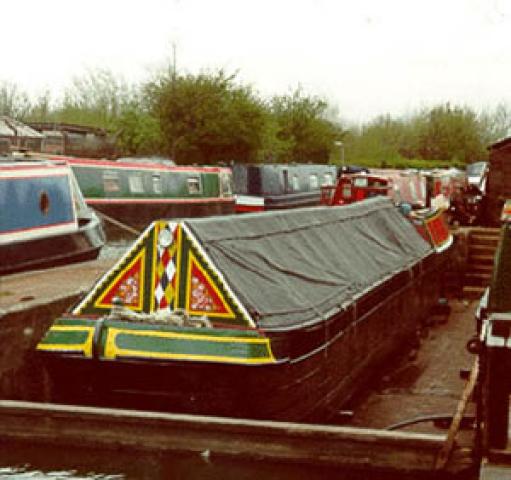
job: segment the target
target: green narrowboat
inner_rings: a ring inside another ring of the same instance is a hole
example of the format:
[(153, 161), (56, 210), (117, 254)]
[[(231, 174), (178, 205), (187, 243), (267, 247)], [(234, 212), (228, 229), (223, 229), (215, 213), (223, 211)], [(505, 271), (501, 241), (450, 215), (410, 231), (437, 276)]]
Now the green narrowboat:
[[(68, 157), (57, 157), (64, 160), (71, 166), (88, 205), (104, 215), (139, 231), (143, 230), (154, 220), (161, 218), (177, 218), (206, 216), (233, 213), (235, 204), (232, 189), (232, 174), (229, 168), (213, 166), (202, 167), (194, 166), (176, 166), (171, 161), (152, 158), (143, 159), (121, 158), (116, 161), (98, 160)], [(107, 223), (107, 233), (109, 237), (120, 233), (112, 223)]]
[(388, 199), (381, 197), (340, 207), (318, 207), (175, 221), (157, 221), (151, 224), (123, 257), (70, 312), (57, 319), (36, 348), (52, 380), (52, 401), (262, 419), (316, 421), (338, 411), (386, 358), (405, 347), (440, 296), (440, 278), (450, 249), (435, 250)]

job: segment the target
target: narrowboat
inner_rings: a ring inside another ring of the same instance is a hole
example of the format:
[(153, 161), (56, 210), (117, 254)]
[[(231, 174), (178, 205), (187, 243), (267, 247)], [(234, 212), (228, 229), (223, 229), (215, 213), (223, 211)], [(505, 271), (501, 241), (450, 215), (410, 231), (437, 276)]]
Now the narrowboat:
[(423, 173), (425, 174), (427, 185), (427, 206), (430, 206), (442, 208), (448, 208), (457, 191), (465, 190), (468, 184), (468, 178), (466, 172), (453, 168), (448, 169), (437, 169)]
[(391, 180), (385, 176), (370, 174), (362, 171), (362, 173), (344, 174), (340, 175), (335, 185), (325, 185), (321, 186), (321, 198), (320, 203), (323, 205), (335, 206), (336, 205), (346, 205), (376, 196), (392, 196), (393, 189)]
[[(232, 175), (230, 169), (223, 167), (176, 166), (171, 161), (152, 158), (143, 159), (123, 158), (113, 161), (88, 159), (69, 157), (58, 157), (65, 160), (71, 166), (88, 205), (104, 215), (107, 220), (111, 218), (141, 232), (154, 220), (161, 218), (195, 217), (233, 213), (235, 204), (232, 189)], [(118, 236), (123, 232), (118, 230), (113, 222), (107, 222), (107, 237)]]
[(45, 161), (17, 161), (11, 158), (5, 157), (0, 160), (0, 275), (22, 271), (93, 259), (97, 257), (105, 241), (103, 229), (100, 221), (93, 211), (86, 205), (70, 168), (64, 163)]
[(316, 205), (320, 205), (320, 189), (322, 185), (334, 185), (337, 174), (337, 167), (333, 165), (307, 164), (234, 164), (232, 169), (237, 212), (249, 212), (303, 207)]
[(381, 195), (390, 197), (397, 206), (406, 203), (413, 209), (421, 209), (425, 207), (426, 201), (426, 186), (425, 179), (420, 173), (416, 172), (393, 170), (371, 170), (371, 172), (342, 173), (338, 178), (335, 186), (322, 185), (321, 190), (321, 204), (330, 205), (344, 205)]
[(409, 341), (414, 339), (420, 322), (437, 302), (441, 287), (440, 279), (449, 250), (432, 248), (388, 198), (380, 197), (340, 207), (316, 207), (241, 215), (153, 222), (112, 269), (106, 273), (72, 310), (56, 319), (35, 350), (51, 380), (51, 401), (248, 418), (315, 422), (335, 414), (369, 378), (385, 359), (397, 352), (405, 352)]
[(426, 177), (420, 171), (414, 170), (377, 169), (371, 169), (371, 174), (379, 176), (387, 179), (392, 183), (392, 187), (389, 191), (389, 196), (393, 199), (395, 204), (407, 203), (415, 209), (421, 209), (426, 207), (427, 203), (427, 186)]
[(448, 209), (457, 189), (463, 189), (467, 184), (466, 175), (457, 169), (427, 171), (380, 169), (371, 169), (370, 172), (363, 172), (344, 173), (339, 176), (335, 185), (322, 185), (321, 190), (321, 204), (338, 205), (347, 204), (377, 195), (388, 195), (396, 205), (407, 203), (413, 210), (426, 208), (439, 209)]

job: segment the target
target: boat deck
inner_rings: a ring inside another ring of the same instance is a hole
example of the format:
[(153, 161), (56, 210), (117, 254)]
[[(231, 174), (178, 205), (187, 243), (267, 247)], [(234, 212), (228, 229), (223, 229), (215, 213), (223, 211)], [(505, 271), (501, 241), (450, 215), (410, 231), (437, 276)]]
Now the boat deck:
[(115, 259), (109, 258), (52, 268), (16, 274), (0, 277), (0, 317), (9, 311), (28, 308), (37, 304), (46, 305), (56, 300), (79, 295), (88, 290), (96, 278), (108, 269), (114, 264)]
[[(451, 314), (447, 317), (438, 316), (430, 318), (430, 324), (420, 332), (420, 346), (405, 357), (400, 359), (371, 386), (371, 390), (354, 405), (355, 413), (351, 424), (361, 427), (384, 428), (409, 420), (421, 417), (440, 415), (453, 415), (466, 383), (460, 376), (460, 370), (471, 370), (475, 357), (466, 350), (465, 344), (475, 331), (474, 313), (477, 306), (477, 301), (457, 300), (450, 300)], [(439, 431), (429, 422), (420, 422), (403, 428), (402, 430), (426, 432)]]

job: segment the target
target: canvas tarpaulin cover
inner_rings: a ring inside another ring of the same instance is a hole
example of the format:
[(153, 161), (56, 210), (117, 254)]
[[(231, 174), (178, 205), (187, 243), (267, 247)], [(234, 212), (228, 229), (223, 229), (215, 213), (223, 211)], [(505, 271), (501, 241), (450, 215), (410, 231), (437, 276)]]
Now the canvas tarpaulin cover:
[(431, 248), (417, 232), (413, 226), (395, 207), (389, 199), (381, 197), (347, 206), (335, 207), (319, 207), (245, 215), (191, 219), (187, 219), (186, 223), (246, 308), (253, 316), (260, 328), (282, 328), (314, 323), (338, 310), (371, 287), (399, 272), (407, 269), (432, 252)]

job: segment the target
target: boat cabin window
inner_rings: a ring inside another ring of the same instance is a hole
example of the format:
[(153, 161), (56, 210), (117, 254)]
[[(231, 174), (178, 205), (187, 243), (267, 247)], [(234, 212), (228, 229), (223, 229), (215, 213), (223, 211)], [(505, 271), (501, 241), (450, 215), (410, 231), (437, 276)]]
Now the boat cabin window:
[(421, 178), (420, 185), (420, 190), (421, 198), (424, 199), (425, 199), (427, 194), (426, 183)]
[(300, 190), (300, 186), (299, 179), (297, 175), (294, 175), (292, 178), (292, 185), (293, 191), (298, 191)]
[(120, 186), (119, 177), (117, 173), (115, 172), (104, 172), (103, 177), (103, 183), (104, 191), (107, 192), (119, 192), (120, 190)]
[(231, 177), (229, 173), (223, 172), (219, 174), (220, 192), (220, 196), (225, 197), (231, 196), (232, 194), (232, 186)]
[(153, 192), (157, 194), (161, 194), (162, 192), (162, 185), (161, 178), (160, 174), (153, 174), (152, 176), (152, 180)]
[(325, 185), (329, 186), (334, 184), (333, 175), (330, 173), (325, 173), (323, 177), (323, 185)]
[(365, 177), (357, 177), (353, 179), (353, 184), (356, 188), (357, 187), (363, 188), (368, 186), (368, 179)]
[(414, 202), (417, 202), (418, 198), (416, 187), (416, 186), (413, 181), (410, 181), (410, 189), (411, 197)]
[(187, 180), (188, 190), (189, 194), (200, 194), (202, 190), (201, 186), (201, 182), (199, 177), (189, 177)]
[(388, 184), (386, 180), (375, 178), (373, 179), (369, 179), (369, 183), (368, 186), (374, 188), (383, 188), (387, 187)]
[(72, 188), (72, 193), (74, 205), (78, 218), (87, 217), (89, 210), (78, 183), (74, 174), (72, 172), (70, 173)]
[(315, 174), (311, 174), (309, 178), (309, 185), (311, 190), (317, 190), (318, 188), (318, 176)]
[(288, 193), (289, 191), (289, 175), (287, 170), (283, 170), (282, 175), (283, 173), (283, 179), (284, 193)]
[(143, 193), (144, 191), (142, 177), (139, 175), (130, 175), (129, 178), (129, 182), (130, 192), (133, 193)]

